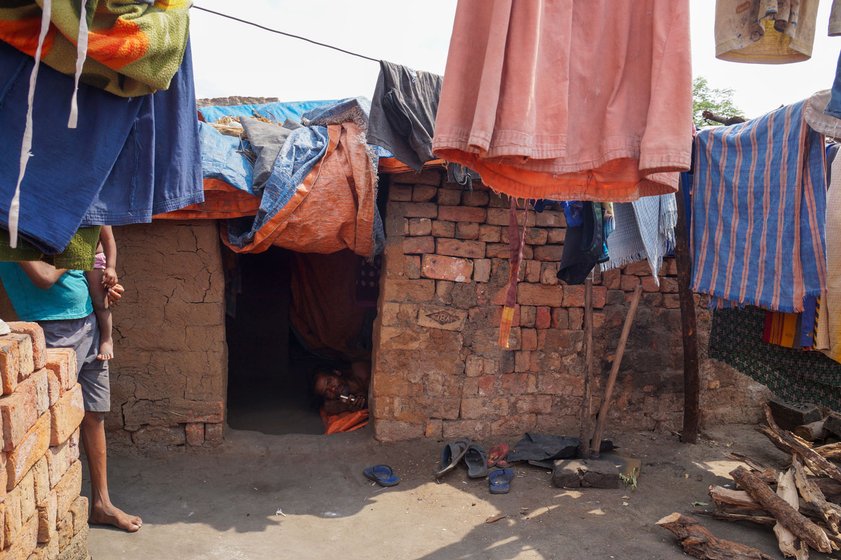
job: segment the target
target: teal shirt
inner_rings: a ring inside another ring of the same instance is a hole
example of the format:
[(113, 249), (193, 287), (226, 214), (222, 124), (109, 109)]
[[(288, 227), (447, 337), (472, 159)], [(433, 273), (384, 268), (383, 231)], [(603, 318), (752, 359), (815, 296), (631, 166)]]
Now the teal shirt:
[(51, 288), (44, 290), (34, 285), (20, 266), (13, 262), (0, 262), (0, 279), (19, 319), (23, 321), (36, 321), (78, 319), (86, 317), (94, 312), (87, 282), (84, 271), (70, 270), (63, 274)]

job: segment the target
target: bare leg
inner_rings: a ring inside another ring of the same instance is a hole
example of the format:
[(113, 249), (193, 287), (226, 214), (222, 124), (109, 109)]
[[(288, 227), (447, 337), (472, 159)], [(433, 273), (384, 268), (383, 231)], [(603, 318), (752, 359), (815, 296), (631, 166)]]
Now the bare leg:
[(100, 332), (100, 344), (97, 359), (104, 361), (113, 359), (114, 355), (114, 349), (112, 334), (112, 315), (108, 305), (106, 288), (102, 284), (103, 271), (100, 269), (95, 269), (85, 273), (88, 280), (89, 289)]
[(113, 505), (110, 500), (107, 482), (107, 467), (106, 440), (103, 413), (86, 412), (81, 427), (81, 434), (86, 456), (88, 460), (91, 482), (91, 510), (90, 523), (111, 525), (129, 532), (136, 532), (142, 527), (142, 521), (140, 517), (128, 514)]

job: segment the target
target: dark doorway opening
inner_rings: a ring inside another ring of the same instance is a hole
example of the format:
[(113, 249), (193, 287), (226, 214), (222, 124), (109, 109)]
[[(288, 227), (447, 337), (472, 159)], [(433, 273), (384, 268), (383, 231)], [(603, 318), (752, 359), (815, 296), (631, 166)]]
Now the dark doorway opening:
[(371, 297), (371, 285), (365, 291), (356, 286), (359, 274), (367, 274), (360, 258), (348, 252), (332, 255), (304, 255), (278, 248), (272, 248), (263, 253), (237, 255), (225, 249), (228, 362), (228, 425), (234, 429), (251, 430), (269, 434), (322, 434), (325, 428), (313, 390), (313, 373), (320, 368), (338, 368), (360, 357), (370, 359), (370, 329), (375, 311), (370, 301), (361, 303), (361, 296)]

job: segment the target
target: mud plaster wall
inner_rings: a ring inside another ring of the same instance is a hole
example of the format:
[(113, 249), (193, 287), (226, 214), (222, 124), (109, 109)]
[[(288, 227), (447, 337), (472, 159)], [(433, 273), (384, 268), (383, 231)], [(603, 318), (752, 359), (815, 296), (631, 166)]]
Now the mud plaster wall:
[[(387, 441), (423, 437), (447, 438), (465, 436), (481, 439), (533, 430), (577, 434), (584, 366), (583, 286), (560, 286), (556, 277), (566, 229), (562, 211), (530, 212), (510, 351), (497, 347), (498, 325), (508, 277), (508, 201), (480, 185), (471, 192), (444, 182), (441, 172), (431, 170), (416, 174), (396, 175), (390, 182), (386, 221), (388, 239), (375, 335), (372, 389), (372, 413), (376, 438)], [(605, 273), (594, 288), (594, 352), (598, 379), (592, 408), (596, 411), (632, 292), (639, 283), (643, 285), (643, 297), (620, 371), (608, 426), (657, 430), (679, 429), (682, 423), (683, 395), (681, 328), (674, 259), (666, 260), (658, 287), (644, 262)], [(758, 420), (758, 405), (768, 391), (734, 370), (705, 357), (711, 316), (704, 306), (697, 306), (702, 384), (702, 423), (708, 424)]]
[(222, 442), (227, 370), (227, 351), (224, 320), (224, 281), (217, 224), (213, 221), (164, 222), (116, 228), (115, 234), (118, 242), (118, 272), (127, 291), (114, 313), (116, 359), (111, 370), (112, 409), (107, 419), (110, 439), (138, 445), (209, 445)]

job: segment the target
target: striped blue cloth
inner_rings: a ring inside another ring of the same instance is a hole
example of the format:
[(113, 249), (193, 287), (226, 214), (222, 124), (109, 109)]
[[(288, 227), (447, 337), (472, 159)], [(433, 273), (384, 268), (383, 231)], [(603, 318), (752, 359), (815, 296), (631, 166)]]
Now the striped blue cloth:
[(737, 125), (705, 129), (697, 134), (694, 150), (695, 161), (692, 202), (693, 291), (711, 295), (719, 304), (752, 305), (775, 311), (798, 312), (803, 310), (805, 297), (822, 295), (826, 284), (825, 227), (826, 189), (824, 137), (810, 129), (803, 119), (805, 101), (778, 109), (759, 118)]

